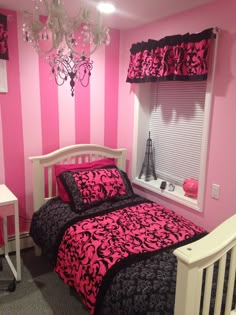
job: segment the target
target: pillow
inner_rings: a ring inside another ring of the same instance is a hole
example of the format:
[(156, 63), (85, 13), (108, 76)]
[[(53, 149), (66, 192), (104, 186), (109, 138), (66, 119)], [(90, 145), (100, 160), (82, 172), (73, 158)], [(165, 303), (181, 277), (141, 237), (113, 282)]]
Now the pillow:
[(104, 201), (113, 200), (115, 201), (127, 198), (133, 195), (133, 191), (130, 182), (125, 172), (123, 172), (114, 166), (109, 166), (97, 169), (80, 171), (67, 171), (60, 174), (59, 177), (65, 189), (70, 197), (72, 208), (73, 211), (78, 212), (85, 210), (93, 206), (98, 205)]
[(103, 158), (105, 159), (97, 160), (92, 162), (77, 164), (62, 164), (54, 165), (54, 170), (58, 187), (58, 190), (60, 198), (65, 202), (69, 202), (70, 200), (68, 195), (62, 183), (61, 182), (59, 177), (60, 173), (67, 171), (85, 170), (89, 170), (115, 164), (115, 160), (111, 158)]

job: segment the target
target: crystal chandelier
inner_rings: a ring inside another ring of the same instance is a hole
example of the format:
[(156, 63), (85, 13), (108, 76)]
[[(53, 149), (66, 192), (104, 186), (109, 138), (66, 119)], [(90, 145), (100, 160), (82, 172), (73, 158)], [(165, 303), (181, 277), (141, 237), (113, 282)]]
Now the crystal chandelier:
[(38, 53), (44, 56), (51, 67), (51, 73), (58, 85), (62, 85), (69, 77), (71, 89), (71, 94), (73, 97), (75, 82), (78, 81), (83, 87), (88, 85), (93, 63), (89, 58), (101, 44), (110, 45), (109, 29), (102, 25), (101, 13), (98, 10), (98, 18), (96, 23), (92, 20), (90, 12), (85, 6), (81, 5), (78, 14), (73, 17), (68, 16), (62, 0), (33, 0), (34, 4), (34, 8), (33, 13), (24, 10), (23, 37), (24, 41), (31, 43)]

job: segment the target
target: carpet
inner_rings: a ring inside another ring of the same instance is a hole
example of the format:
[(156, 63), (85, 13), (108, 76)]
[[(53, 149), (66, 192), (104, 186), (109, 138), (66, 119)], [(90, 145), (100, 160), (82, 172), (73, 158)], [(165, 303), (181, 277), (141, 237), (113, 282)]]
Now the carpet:
[[(39, 256), (34, 256), (34, 249), (28, 249), (21, 252), (21, 258), (22, 280), (16, 284), (16, 288), (14, 292), (0, 290), (0, 314), (3, 315), (60, 315), (90, 315), (80, 301), (76, 293), (65, 284), (53, 270), (45, 257)], [(13, 277), (9, 267), (4, 257), (2, 257), (3, 270), (0, 273), (0, 285), (7, 280), (13, 279)], [(15, 257), (13, 254), (11, 258), (14, 263), (15, 261)]]

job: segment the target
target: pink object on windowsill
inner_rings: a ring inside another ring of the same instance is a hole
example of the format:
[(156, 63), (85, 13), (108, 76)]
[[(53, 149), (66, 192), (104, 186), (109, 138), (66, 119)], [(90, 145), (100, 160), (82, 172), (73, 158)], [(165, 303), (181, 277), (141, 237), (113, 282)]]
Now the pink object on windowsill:
[(191, 179), (185, 179), (183, 185), (183, 189), (185, 192), (185, 196), (195, 198), (197, 198), (198, 194), (198, 180), (192, 179), (194, 178), (189, 178)]

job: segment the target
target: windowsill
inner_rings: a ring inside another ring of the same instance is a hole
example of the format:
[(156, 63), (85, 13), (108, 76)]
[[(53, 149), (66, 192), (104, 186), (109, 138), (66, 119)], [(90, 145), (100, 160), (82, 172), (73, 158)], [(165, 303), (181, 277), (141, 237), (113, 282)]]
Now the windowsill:
[(193, 198), (184, 196), (184, 192), (181, 186), (179, 186), (175, 185), (175, 187), (174, 191), (168, 191), (168, 181), (167, 184), (166, 189), (163, 190), (159, 188), (162, 181), (162, 179), (161, 179), (146, 181), (144, 179), (140, 179), (137, 177), (133, 179), (132, 183), (140, 187), (144, 188), (157, 194), (161, 196), (172, 200), (188, 207), (197, 211), (200, 211), (198, 204), (198, 200)]

